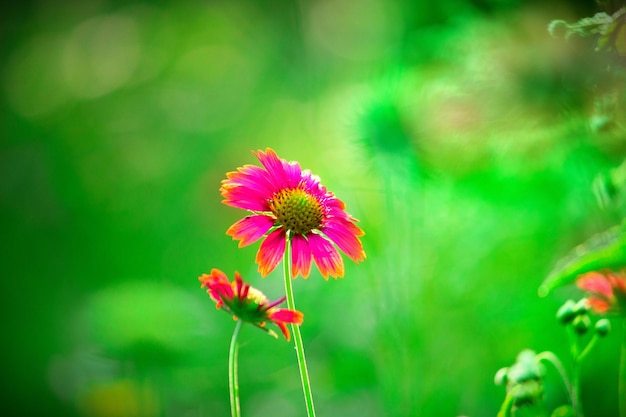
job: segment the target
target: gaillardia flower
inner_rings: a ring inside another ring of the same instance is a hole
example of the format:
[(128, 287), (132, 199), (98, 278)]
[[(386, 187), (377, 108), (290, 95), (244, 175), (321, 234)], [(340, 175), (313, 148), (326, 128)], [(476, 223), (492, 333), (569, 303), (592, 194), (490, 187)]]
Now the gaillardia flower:
[(320, 183), (320, 179), (308, 170), (302, 170), (298, 162), (289, 162), (278, 157), (272, 149), (268, 148), (264, 151), (252, 152), (259, 160), (263, 167), (246, 165), (228, 173), (220, 188), (224, 204), (234, 207), (249, 210), (252, 214), (233, 224), (226, 233), (239, 241), (239, 247), (249, 245), (264, 237), (256, 256), (260, 273), (265, 276), (276, 268), (285, 252), (287, 239), (292, 241), (292, 278), (300, 274), (308, 278), (313, 260), (326, 280), (329, 275), (335, 278), (344, 276), (344, 264), (338, 248), (357, 263), (365, 259), (365, 254), (359, 237), (365, 233), (354, 224), (358, 221), (345, 211), (345, 204)]
[(232, 315), (234, 319), (240, 319), (256, 326), (275, 336), (274, 332), (265, 327), (266, 321), (272, 322), (280, 328), (286, 339), (290, 341), (290, 334), (285, 323), (291, 323), (299, 325), (303, 322), (303, 312), (275, 307), (284, 302), (287, 297), (283, 297), (271, 303), (264, 294), (243, 281), (239, 273), (235, 271), (235, 280), (231, 283), (225, 273), (220, 270), (213, 268), (210, 274), (203, 274), (198, 278), (202, 288), (207, 288), (207, 292), (216, 303), (216, 309), (222, 308)]
[(619, 273), (608, 271), (603, 273), (597, 272), (592, 272), (581, 275), (577, 281), (577, 286), (581, 289), (591, 293), (587, 301), (590, 307), (598, 313), (603, 314), (609, 312), (617, 312), (622, 314), (626, 314), (626, 275), (622, 272)]

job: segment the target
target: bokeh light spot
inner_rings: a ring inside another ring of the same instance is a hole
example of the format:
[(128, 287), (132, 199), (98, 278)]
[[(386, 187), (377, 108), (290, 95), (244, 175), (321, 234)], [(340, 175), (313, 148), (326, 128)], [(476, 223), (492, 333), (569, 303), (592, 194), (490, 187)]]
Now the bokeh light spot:
[(107, 94), (123, 86), (132, 76), (140, 60), (141, 49), (137, 28), (134, 20), (123, 15), (100, 16), (86, 21), (74, 30), (63, 51), (63, 68), (65, 80), (71, 92), (78, 97), (85, 98), (96, 98)]

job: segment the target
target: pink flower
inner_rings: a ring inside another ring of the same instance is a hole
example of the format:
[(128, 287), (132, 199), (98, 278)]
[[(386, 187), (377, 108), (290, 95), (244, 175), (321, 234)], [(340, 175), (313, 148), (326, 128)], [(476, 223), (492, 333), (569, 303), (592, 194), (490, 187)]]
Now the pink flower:
[(279, 327), (286, 339), (290, 341), (290, 334), (285, 323), (291, 323), (299, 325), (303, 322), (303, 314), (296, 310), (275, 308), (287, 299), (283, 297), (271, 303), (264, 294), (243, 281), (239, 273), (235, 271), (235, 280), (231, 283), (225, 273), (215, 268), (209, 274), (203, 274), (198, 279), (202, 282), (201, 288), (207, 288), (207, 292), (216, 303), (216, 309), (222, 308), (232, 315), (234, 319), (240, 319), (256, 326), (274, 335), (272, 331), (265, 328), (266, 321), (272, 322)]
[(263, 239), (256, 256), (256, 260), (260, 273), (265, 276), (275, 269), (284, 255), (287, 239), (291, 239), (292, 249), (292, 277), (300, 274), (306, 279), (314, 262), (326, 280), (329, 275), (335, 278), (344, 276), (344, 265), (339, 249), (357, 263), (365, 259), (365, 254), (359, 237), (365, 233), (354, 224), (358, 221), (345, 211), (345, 204), (321, 184), (319, 178), (307, 170), (302, 170), (298, 163), (280, 159), (272, 149), (268, 148), (264, 151), (253, 152), (263, 166), (245, 165), (234, 172), (229, 172), (220, 189), (226, 205), (247, 210), (252, 213), (231, 226), (226, 233), (239, 241), (239, 248)]
[(612, 311), (619, 311), (624, 312), (626, 308), (626, 275), (622, 272), (619, 273), (608, 271), (603, 273), (597, 272), (592, 272), (581, 275), (577, 281), (577, 287), (590, 293), (588, 300), (588, 304), (598, 313), (603, 314)]

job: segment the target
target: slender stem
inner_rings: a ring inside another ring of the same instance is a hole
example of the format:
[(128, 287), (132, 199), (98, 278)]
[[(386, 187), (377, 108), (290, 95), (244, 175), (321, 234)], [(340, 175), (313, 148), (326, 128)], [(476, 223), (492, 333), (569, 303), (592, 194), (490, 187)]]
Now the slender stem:
[(620, 355), (619, 374), (618, 388), (619, 408), (619, 413), (620, 417), (626, 417), (626, 318), (624, 318), (622, 324), (622, 346)]
[(584, 417), (580, 397), (580, 362), (575, 357), (573, 366), (572, 379), (573, 391), (572, 404), (574, 411), (575, 416), (580, 417)]
[(229, 391), (230, 397), (231, 417), (240, 417), (240, 412), (239, 391), (237, 365), (238, 347), (237, 338), (243, 323), (242, 319), (237, 321), (231, 340), (229, 352)]
[(589, 353), (593, 348), (596, 344), (599, 339), (597, 332), (589, 342), (583, 350), (579, 352), (577, 356), (574, 357), (573, 382), (574, 397), (572, 397), (576, 399), (576, 404), (572, 406), (577, 417), (584, 417), (580, 396), (580, 369), (582, 361)]
[(576, 359), (579, 356), (578, 338), (573, 328), (574, 327), (570, 325), (567, 329), (568, 338), (570, 343), (570, 351), (572, 358)]
[(514, 394), (520, 389), (520, 385), (516, 385), (508, 392), (503, 403), (502, 404), (500, 409), (496, 417), (509, 417), (511, 412), (512, 407), (514, 403)]
[(552, 352), (548, 351), (544, 351), (536, 356), (536, 360), (540, 361), (544, 360), (552, 364), (557, 371), (559, 373), (570, 399), (573, 408), (576, 408), (575, 404), (575, 396), (572, 385), (569, 380), (566, 372), (564, 367), (558, 357)]
[[(296, 352), (300, 373), (301, 382), (305, 400), (308, 417), (314, 417), (315, 413), (313, 400), (306, 363), (306, 359), (300, 330), (298, 325), (292, 324), (291, 327), (293, 333)], [(288, 309), (295, 310), (295, 304), (291, 282), (291, 240), (289, 236), (287, 239), (284, 257), (283, 261), (284, 265), (284, 275), (285, 289), (287, 300)]]
[(580, 397), (580, 350), (578, 344), (578, 337), (571, 325), (568, 328), (568, 335), (570, 343), (570, 351), (573, 361), (571, 388), (571, 394), (572, 406), (575, 416), (580, 417), (584, 417)]
[(591, 340), (587, 345), (584, 350), (580, 353), (576, 359), (579, 363), (580, 362), (585, 358), (595, 345), (599, 339), (599, 336), (596, 334), (594, 334)]

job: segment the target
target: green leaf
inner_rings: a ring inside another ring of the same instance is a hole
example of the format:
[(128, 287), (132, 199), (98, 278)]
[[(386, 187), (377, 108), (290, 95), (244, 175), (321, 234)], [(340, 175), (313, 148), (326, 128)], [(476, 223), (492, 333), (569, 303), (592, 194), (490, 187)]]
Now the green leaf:
[(607, 269), (617, 269), (626, 267), (626, 221), (621, 225), (615, 226), (608, 230), (592, 237), (587, 241), (571, 250), (569, 254), (560, 260), (541, 285), (538, 291), (540, 297), (546, 297), (554, 288), (573, 282), (580, 274)]

